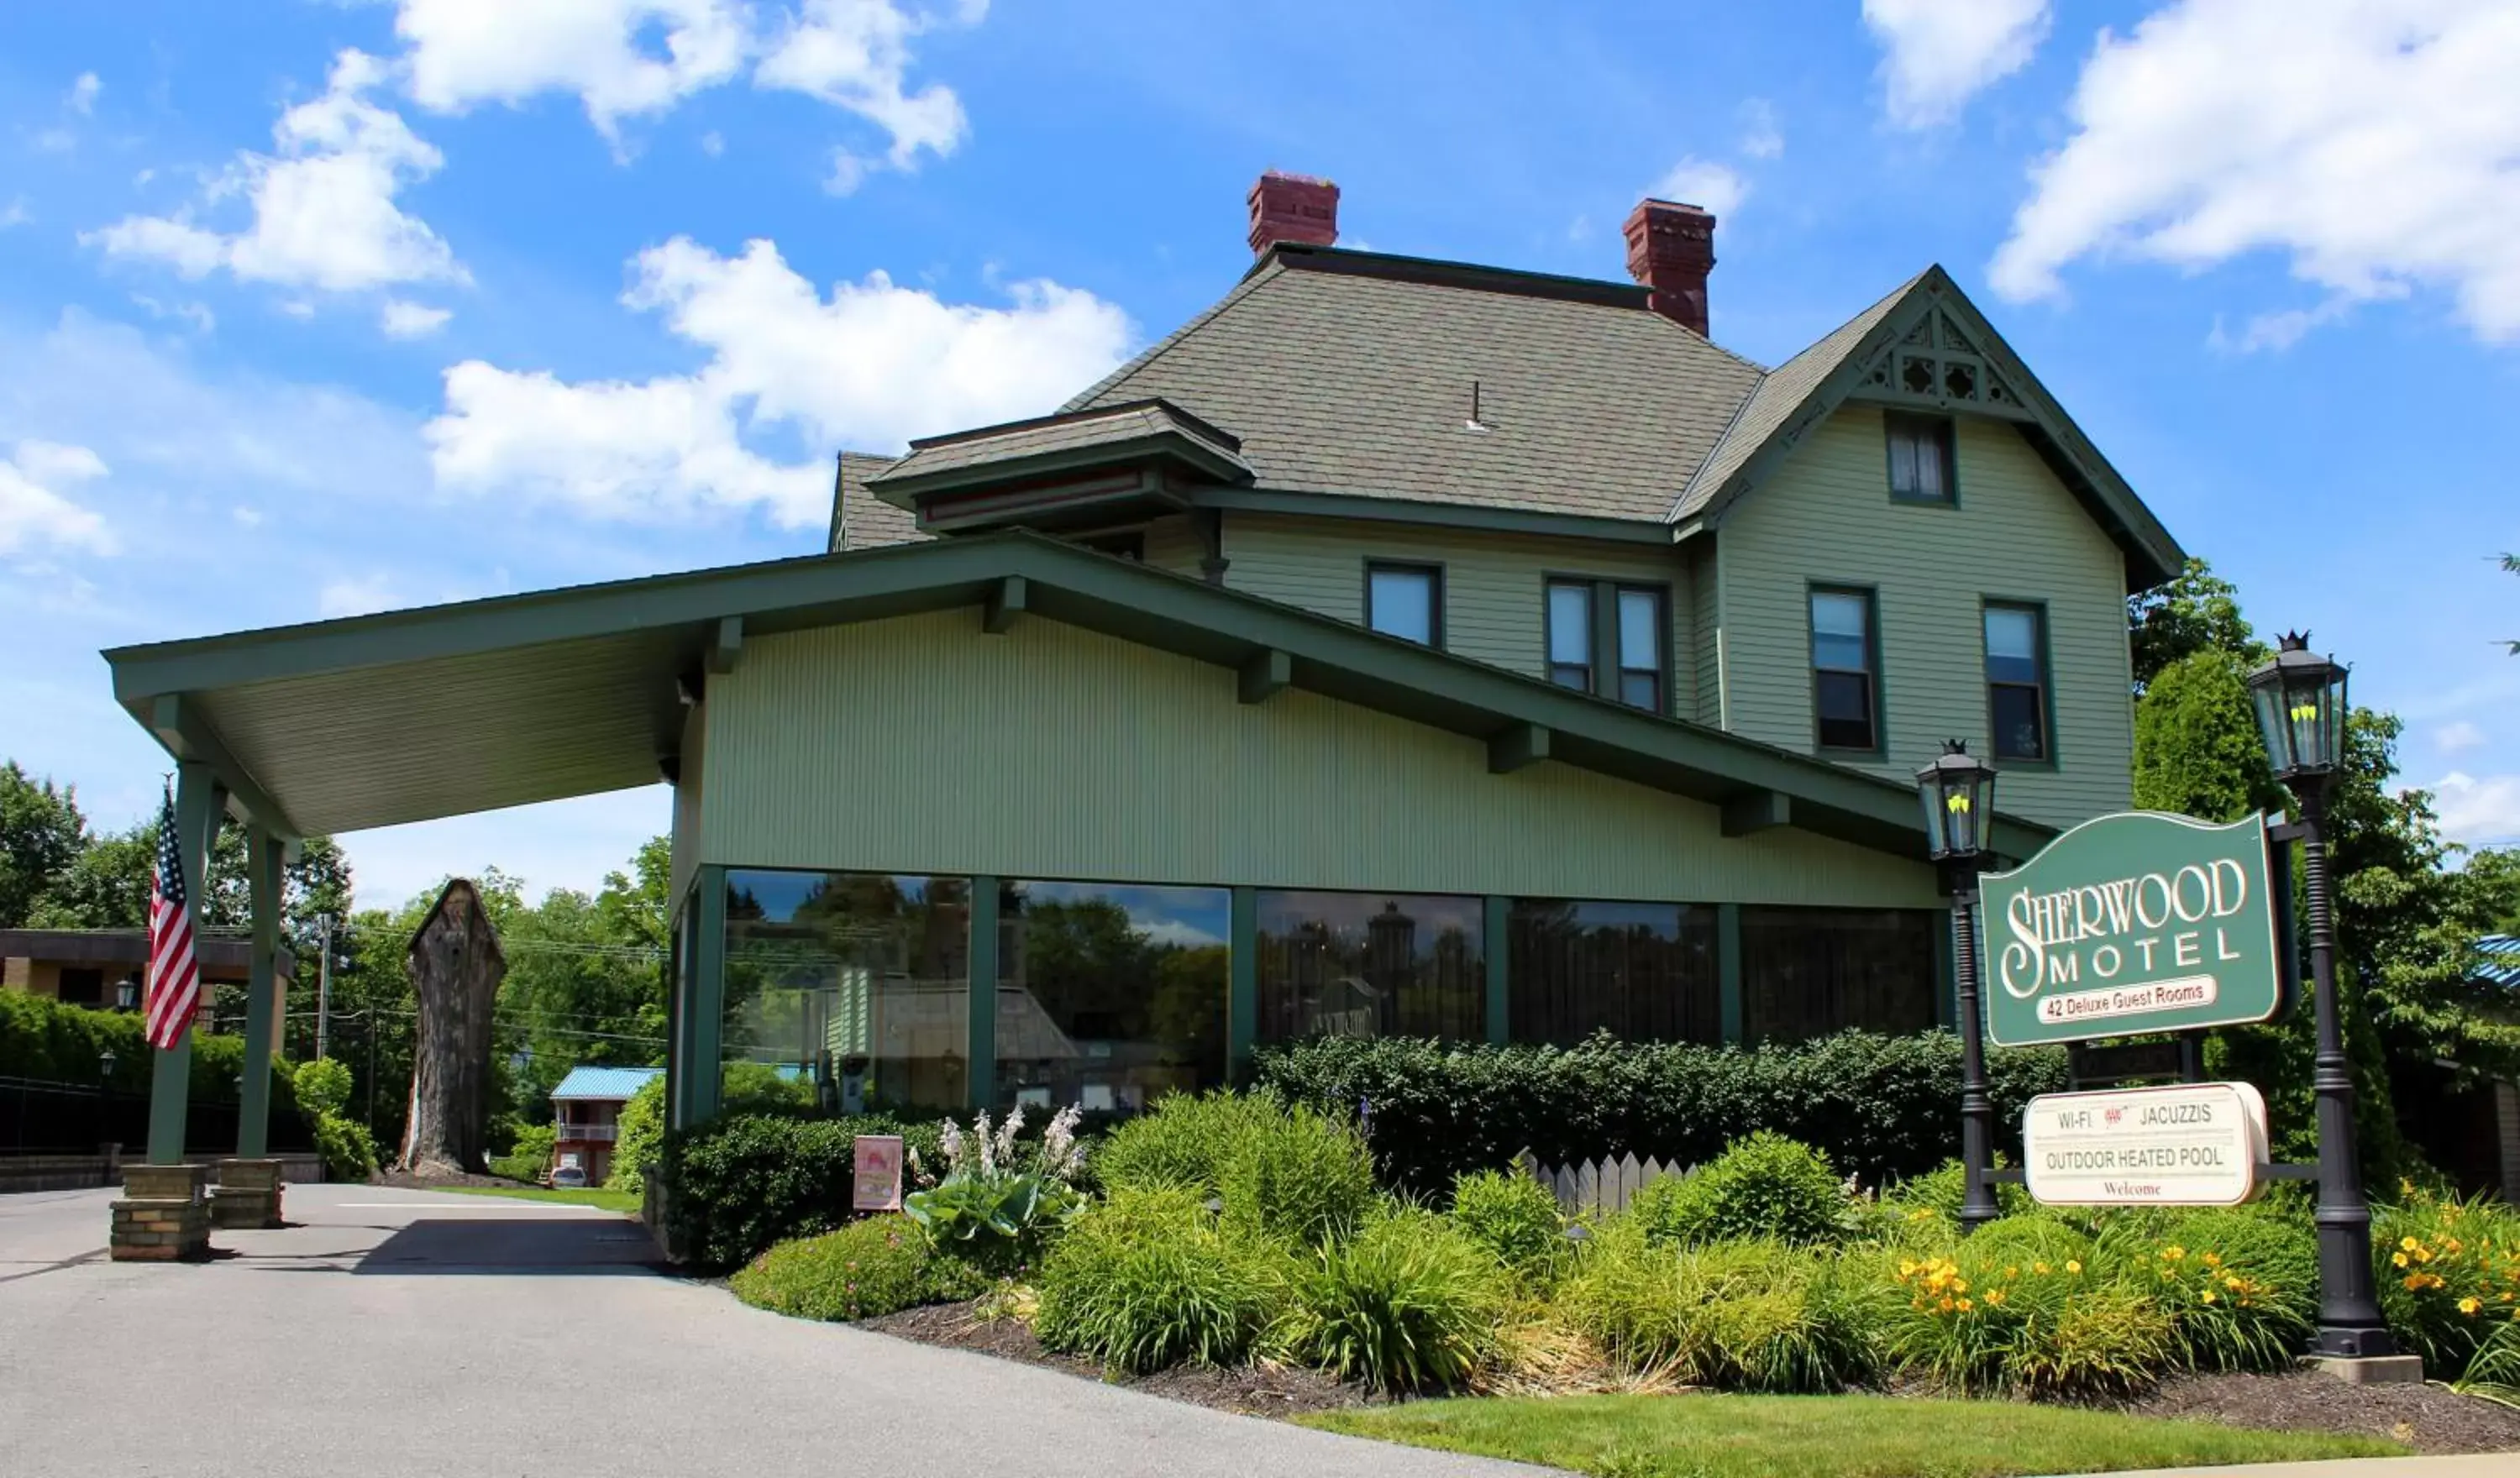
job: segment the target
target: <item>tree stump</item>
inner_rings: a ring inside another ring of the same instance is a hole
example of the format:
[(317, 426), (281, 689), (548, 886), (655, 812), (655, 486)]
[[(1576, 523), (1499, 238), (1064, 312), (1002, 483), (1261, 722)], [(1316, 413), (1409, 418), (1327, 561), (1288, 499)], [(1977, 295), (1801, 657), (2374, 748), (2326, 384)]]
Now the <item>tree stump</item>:
[(471, 881), (451, 879), (410, 943), (406, 962), (418, 1005), (410, 1108), (397, 1169), (424, 1176), (482, 1173), (486, 1168), (484, 1147), (492, 1075), (493, 1008), (506, 966), (496, 929)]

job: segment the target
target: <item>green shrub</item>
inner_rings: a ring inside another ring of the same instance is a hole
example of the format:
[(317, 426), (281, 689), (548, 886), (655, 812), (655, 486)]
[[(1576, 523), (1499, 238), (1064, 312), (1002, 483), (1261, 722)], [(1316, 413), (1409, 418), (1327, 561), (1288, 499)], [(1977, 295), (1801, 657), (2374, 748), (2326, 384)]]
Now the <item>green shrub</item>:
[(2198, 1369), (2285, 1370), (2307, 1350), (2316, 1329), (2318, 1283), (2317, 1236), (2312, 1227), (2298, 1220), (2248, 1210), (2202, 1210), (2169, 1222), (2154, 1256), (2155, 1297), (2173, 1321), (2173, 1333), (2183, 1364)]
[(1492, 1251), (1433, 1212), (1392, 1206), (1378, 1211), (1343, 1245), (1322, 1245), (1298, 1285), (1299, 1304), (1288, 1347), (1341, 1378), (1361, 1378), (1380, 1391), (1448, 1390), (1462, 1384), (1492, 1352), (1506, 1290)]
[(874, 1318), (915, 1305), (973, 1296), (981, 1286), (950, 1260), (934, 1258), (921, 1232), (902, 1216), (886, 1215), (856, 1222), (829, 1233), (778, 1243), (734, 1275), (730, 1289), (745, 1303), (780, 1314), (820, 1321), (850, 1321)]
[(379, 1153), (372, 1135), (364, 1125), (338, 1114), (328, 1114), (316, 1118), (310, 1127), (317, 1150), (325, 1166), (327, 1178), (335, 1182), (363, 1183), (375, 1176), (379, 1167)]
[(1149, 1111), (1115, 1128), (1089, 1160), (1102, 1188), (1113, 1190), (1168, 1186), (1187, 1187), (1210, 1195), (1220, 1192), (1222, 1165), (1245, 1131), (1261, 1119), (1283, 1111), (1274, 1096), (1218, 1091), (1203, 1095), (1174, 1094), (1160, 1098)]
[(1239, 1233), (1273, 1237), (1297, 1247), (1317, 1246), (1346, 1238), (1372, 1207), (1377, 1196), (1372, 1157), (1361, 1135), (1343, 1123), (1301, 1104), (1287, 1109), (1269, 1102), (1267, 1110), (1252, 1112), (1218, 1169), (1225, 1222)]
[(531, 1183), (539, 1180), (551, 1163), (556, 1142), (556, 1128), (550, 1123), (528, 1124), (518, 1130), (510, 1153), (491, 1157), (489, 1163), (490, 1174), (512, 1180)]
[[(1602, 1035), (1576, 1047), (1473, 1046), (1410, 1039), (1327, 1038), (1262, 1049), (1256, 1058), (1258, 1080), (1293, 1100), (1343, 1117), (1371, 1102), (1372, 1148), (1392, 1184), (1422, 1196), (1440, 1196), (1462, 1172), (1504, 1168), (1525, 1147), (1545, 1164), (1557, 1165), (1628, 1153), (1683, 1164), (1704, 1162), (1732, 1142), (1765, 1128), (1814, 1145), (1868, 1186), (1926, 1171), (1957, 1151), (1959, 1048), (1947, 1031), (1892, 1039), (1852, 1031), (1805, 1044), (1739, 1050), (1682, 1044), (1623, 1043)], [(2065, 1087), (2061, 1051), (1999, 1053), (1989, 1064), (2000, 1133), (2017, 1139), (2020, 1111), (2032, 1096)]]
[(659, 1075), (643, 1085), (624, 1104), (619, 1113), (612, 1160), (608, 1174), (607, 1188), (639, 1194), (644, 1191), (646, 1178), (660, 1155), (665, 1129), (665, 1079)]
[(1821, 1152), (1807, 1145), (1762, 1130), (1732, 1145), (1710, 1163), (1686, 1177), (1665, 1177), (1632, 1199), (1631, 1212), (1654, 1239), (1685, 1246), (1723, 1241), (1766, 1238), (1792, 1244), (1823, 1244), (1845, 1240), (1852, 1227), (1853, 1195)]
[(1900, 1366), (1961, 1394), (2009, 1393), (2036, 1398), (2074, 1400), (2129, 1396), (2149, 1388), (2174, 1366), (2178, 1358), (2171, 1318), (2151, 1296), (2121, 1276), (2075, 1257), (2061, 1264), (2012, 1261), (2020, 1251), (2000, 1241), (1980, 1249), (1970, 1237), (1955, 1256), (1900, 1261), (1897, 1283), (1906, 1300), (1892, 1306), (1887, 1330), (1892, 1357)]
[(669, 1192), (669, 1242), (685, 1249), (697, 1267), (706, 1270), (740, 1267), (778, 1242), (830, 1230), (850, 1217), (855, 1135), (901, 1134), (926, 1157), (937, 1154), (935, 1126), (905, 1126), (882, 1114), (825, 1120), (752, 1115), (726, 1117), (666, 1136), (657, 1169)]
[(728, 1117), (762, 1115), (805, 1116), (815, 1109), (815, 1091), (810, 1082), (782, 1073), (773, 1065), (742, 1060), (723, 1063), (720, 1076), (719, 1114)]
[(2407, 1350), (2422, 1357), (2428, 1368), (2443, 1372), (2464, 1369), (2496, 1326), (2520, 1315), (2520, 1213), (2480, 1197), (2466, 1201), (2409, 1187), (2397, 1203), (2380, 1209), (2373, 1224), (2375, 1267), (2382, 1310), (2391, 1329)]
[(1240, 1361), (1256, 1346), (1283, 1304), (1289, 1268), (1277, 1248), (1231, 1233), (1205, 1209), (1200, 1191), (1178, 1185), (1120, 1189), (1071, 1222), (1040, 1271), (1035, 1330), (1046, 1347), (1097, 1358), (1112, 1373), (1139, 1374), (1186, 1362), (1224, 1365)]
[(1784, 1393), (1832, 1391), (1870, 1381), (1881, 1367), (1881, 1331), (1893, 1287), (1871, 1264), (1773, 1241), (1726, 1242), (1685, 1251), (1655, 1241), (1635, 1219), (1621, 1217), (1603, 1225), (1586, 1244), (1557, 1298), (1557, 1313), (1629, 1370), (1664, 1370), (1687, 1382), (1735, 1390)]
[(338, 1114), (345, 1107), (353, 1088), (352, 1071), (344, 1064), (332, 1058), (315, 1058), (298, 1065), (293, 1071), (292, 1084), (297, 1103), (302, 1112), (311, 1115)]
[(1481, 1171), (1459, 1178), (1454, 1185), (1451, 1216), (1456, 1228), (1488, 1249), (1506, 1266), (1530, 1282), (1545, 1285), (1562, 1263), (1568, 1250), (1564, 1222), (1553, 1193), (1527, 1175), (1516, 1172)]
[[(1928, 1171), (1901, 1178), (1882, 1191), (1882, 1202), (1906, 1211), (1928, 1210), (1956, 1231), (1966, 1194), (1964, 1169), (1958, 1158), (1952, 1157)], [(2004, 1217), (2028, 1213), (2040, 1209), (2023, 1187), (2000, 1183), (1994, 1187), (1998, 1208)], [(1996, 1156), (1997, 1166), (2004, 1165), (2004, 1156)]]

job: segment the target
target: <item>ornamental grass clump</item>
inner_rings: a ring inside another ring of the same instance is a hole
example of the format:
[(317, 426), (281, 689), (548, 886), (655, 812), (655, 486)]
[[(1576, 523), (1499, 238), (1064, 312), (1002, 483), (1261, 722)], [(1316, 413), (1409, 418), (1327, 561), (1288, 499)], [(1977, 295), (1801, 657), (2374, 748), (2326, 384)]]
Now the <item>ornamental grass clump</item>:
[(1224, 1222), (1239, 1234), (1272, 1238), (1301, 1250), (1334, 1244), (1348, 1238), (1373, 1208), (1378, 1197), (1372, 1157), (1363, 1137), (1347, 1125), (1302, 1105), (1288, 1107), (1266, 1097), (1266, 1111), (1253, 1111), (1216, 1167)]
[(1868, 1383), (1880, 1373), (1883, 1349), (1880, 1332), (1891, 1299), (1888, 1284), (1866, 1257), (1821, 1253), (1772, 1240), (1720, 1242), (1684, 1250), (1657, 1240), (1633, 1217), (1605, 1222), (1586, 1244), (1555, 1301), (1559, 1317), (1632, 1375), (1746, 1392), (1786, 1393), (1829, 1392)]
[(2433, 1370), (2462, 1370), (2500, 1324), (2520, 1321), (2520, 1214), (2480, 1197), (2463, 1201), (2406, 1186), (2397, 1204), (2380, 1209), (2372, 1229), (2381, 1306), (2392, 1331)]
[(1094, 1357), (1114, 1374), (1142, 1374), (1186, 1362), (1225, 1366), (1245, 1359), (1286, 1305), (1291, 1271), (1285, 1255), (1272, 1244), (1238, 1236), (1221, 1228), (1197, 1190), (1183, 1186), (1118, 1189), (1075, 1218), (1040, 1269), (1034, 1329), (1046, 1347)]
[(1344, 1245), (1322, 1245), (1296, 1284), (1297, 1306), (1279, 1337), (1284, 1348), (1343, 1379), (1358, 1378), (1382, 1391), (1440, 1391), (1463, 1386), (1495, 1350), (1498, 1324), (1508, 1302), (1504, 1273), (1492, 1251), (1441, 1216), (1417, 1208), (1387, 1205), (1377, 1209)]
[(1525, 1174), (1483, 1170), (1456, 1179), (1450, 1219), (1459, 1230), (1491, 1252), (1529, 1288), (1545, 1289), (1554, 1278), (1570, 1251), (1563, 1218), (1552, 1192)]
[(2152, 1296), (2172, 1321), (2173, 1336), (2182, 1364), (2196, 1370), (2284, 1370), (2307, 1349), (2315, 1332), (2318, 1296), (2318, 1248), (2314, 1230), (2299, 1222), (2251, 1210), (2210, 1210), (2180, 1217), (2162, 1229), (2156, 1244), (2129, 1270), (2138, 1287), (2149, 1270)]
[(831, 1233), (779, 1243), (735, 1274), (728, 1286), (742, 1302), (782, 1315), (819, 1321), (849, 1321), (874, 1318), (919, 1304), (970, 1296), (978, 1287), (971, 1276), (949, 1261), (932, 1259), (925, 1237), (905, 1217), (890, 1214), (857, 1222)]
[(1702, 1168), (1685, 1177), (1667, 1177), (1649, 1184), (1631, 1202), (1630, 1214), (1642, 1222), (1652, 1239), (1681, 1246), (1763, 1238), (1797, 1244), (1828, 1244), (1845, 1240), (1857, 1222), (1854, 1192), (1818, 1149), (1764, 1130), (1735, 1142)]
[(1160, 1097), (1148, 1111), (1115, 1128), (1097, 1153), (1095, 1171), (1102, 1187), (1112, 1191), (1173, 1185), (1215, 1195), (1221, 1188), (1222, 1169), (1245, 1132), (1255, 1124), (1284, 1114), (1284, 1104), (1271, 1093), (1238, 1094), (1228, 1089), (1200, 1095), (1177, 1093)]
[(1997, 1242), (1981, 1248), (1970, 1237), (1952, 1255), (1898, 1259), (1895, 1277), (1904, 1300), (1892, 1306), (1889, 1335), (1890, 1355), (1899, 1366), (1937, 1381), (1958, 1395), (2010, 1394), (2040, 1399), (2121, 1397), (2150, 1389), (2172, 1366), (2177, 1357), (2171, 1320), (2151, 1296), (2111, 1272), (2075, 1256), (2056, 1264)]

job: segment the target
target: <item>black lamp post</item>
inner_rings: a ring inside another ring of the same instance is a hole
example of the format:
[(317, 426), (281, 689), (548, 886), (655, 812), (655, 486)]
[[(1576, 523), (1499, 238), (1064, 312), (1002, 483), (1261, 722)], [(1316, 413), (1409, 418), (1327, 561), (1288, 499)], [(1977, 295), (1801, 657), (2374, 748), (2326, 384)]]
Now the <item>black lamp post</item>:
[(2361, 1181), (2354, 1132), (2354, 1091), (2342, 1039), (2341, 1014), (2334, 966), (2335, 937), (2323, 827), (2326, 802), (2342, 762), (2347, 707), (2347, 669), (2308, 649), (2307, 634), (2286, 634), (2275, 656), (2249, 676), (2251, 697), (2273, 771), (2300, 802), (2304, 887), (2317, 1018), (2314, 1084), (2318, 1150), (2318, 1192), (2315, 1218), (2319, 1243), (2320, 1284), (2318, 1355), (2350, 1358), (2394, 1355), (2396, 1350), (2376, 1301), (2368, 1205)]
[(1940, 869), (1943, 891), (1951, 899), (1956, 993), (1963, 1052), (1961, 1097), (1962, 1159), (1965, 1190), (1959, 1220), (1966, 1233), (2002, 1215), (1989, 1178), (1993, 1168), (1993, 1106), (1984, 1066), (1983, 1016), (1980, 1008), (1975, 912), (1979, 896), (1978, 877), (1988, 860), (1986, 834), (1994, 820), (1995, 768), (1966, 752), (1964, 740), (1952, 739), (1941, 756), (1916, 772), (1930, 856)]

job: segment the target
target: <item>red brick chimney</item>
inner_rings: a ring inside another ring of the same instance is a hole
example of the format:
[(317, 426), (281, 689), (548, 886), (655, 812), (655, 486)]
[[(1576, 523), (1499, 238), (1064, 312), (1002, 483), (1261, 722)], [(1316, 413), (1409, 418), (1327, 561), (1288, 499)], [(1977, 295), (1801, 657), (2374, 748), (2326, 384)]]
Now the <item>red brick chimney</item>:
[(1709, 329), (1707, 284), (1715, 259), (1712, 243), (1717, 217), (1695, 205), (1647, 199), (1639, 204), (1624, 223), (1628, 268), (1635, 281), (1649, 289), (1651, 309), (1704, 336)]
[(1249, 244), (1256, 257), (1265, 253), (1273, 244), (1282, 242), (1325, 246), (1334, 246), (1337, 239), (1336, 214), (1340, 189), (1328, 180), (1281, 172), (1273, 169), (1263, 173), (1249, 194)]

